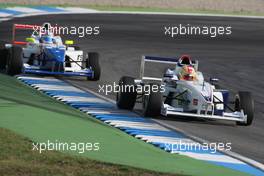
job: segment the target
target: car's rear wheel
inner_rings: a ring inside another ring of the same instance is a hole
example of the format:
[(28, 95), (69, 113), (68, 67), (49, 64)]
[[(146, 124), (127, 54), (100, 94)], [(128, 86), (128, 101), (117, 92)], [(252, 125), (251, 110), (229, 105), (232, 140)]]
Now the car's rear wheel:
[(6, 68), (7, 61), (8, 55), (8, 50), (3, 48), (4, 49), (0, 49), (0, 70), (2, 70)]
[(237, 125), (246, 126), (248, 126), (252, 124), (254, 116), (254, 102), (252, 96), (250, 92), (242, 91), (237, 93), (235, 100), (235, 109), (236, 111), (240, 111), (243, 110), (244, 114), (247, 115), (247, 119), (246, 122), (237, 122)]
[(12, 46), (9, 50), (7, 62), (7, 74), (11, 75), (12, 76), (22, 73), (23, 64), (22, 57), (22, 48), (18, 46)]
[(99, 54), (95, 52), (90, 52), (92, 53), (88, 53), (88, 59), (86, 61), (87, 68), (91, 68), (94, 73), (92, 77), (87, 77), (87, 80), (96, 81), (98, 81), (100, 79), (101, 73), (101, 69), (99, 61)]
[(0, 70), (6, 69), (7, 60), (8, 54), (8, 49), (5, 48), (5, 46), (6, 42), (0, 41)]
[(59, 72), (64, 72), (65, 71), (64, 64), (63, 62), (55, 62), (54, 65), (54, 70), (52, 71)]
[[(162, 100), (162, 94), (159, 90), (153, 88), (153, 86), (158, 86), (159, 88), (159, 85), (155, 84), (151, 84), (150, 87), (150, 94), (148, 95), (144, 95), (143, 102), (143, 115), (146, 117), (155, 117), (159, 116), (161, 112)], [(152, 91), (155, 90), (157, 90), (158, 91)]]
[(116, 95), (116, 101), (118, 108), (122, 109), (126, 109), (131, 110), (134, 108), (136, 101), (137, 95), (136, 88), (135, 79), (131, 77), (124, 76), (120, 79), (119, 84), (119, 91)]
[(74, 45), (75, 46), (71, 46), (74, 47), (74, 50), (78, 51), (82, 49), (78, 46)]

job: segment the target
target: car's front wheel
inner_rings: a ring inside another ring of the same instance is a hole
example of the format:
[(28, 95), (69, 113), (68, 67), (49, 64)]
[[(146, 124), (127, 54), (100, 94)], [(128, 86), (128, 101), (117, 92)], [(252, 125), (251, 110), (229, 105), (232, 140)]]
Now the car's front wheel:
[(88, 59), (86, 60), (86, 64), (87, 68), (91, 68), (93, 72), (93, 76), (91, 77), (87, 77), (87, 80), (96, 81), (98, 81), (100, 79), (101, 73), (101, 69), (99, 61), (99, 54), (95, 52), (90, 52), (92, 53), (88, 53)]
[(11, 75), (12, 76), (22, 73), (23, 64), (22, 57), (22, 48), (18, 46), (12, 46), (9, 50), (7, 62), (7, 74)]
[(135, 81), (134, 81), (135, 79), (131, 77), (123, 76), (119, 81), (119, 90), (116, 95), (116, 101), (118, 108), (122, 109), (126, 109), (131, 110), (134, 108), (136, 101), (137, 95)]
[[(155, 88), (152, 87), (154, 86), (159, 87), (159, 85), (155, 84), (151, 84), (150, 87), (150, 91), (149, 95), (144, 95), (143, 100), (143, 115), (146, 117), (155, 117), (159, 116), (161, 112), (162, 102), (162, 94), (159, 89)], [(158, 91), (153, 91), (156, 90)]]
[(254, 102), (252, 96), (252, 94), (250, 92), (242, 91), (237, 93), (235, 100), (235, 109), (236, 111), (240, 111), (243, 110), (244, 114), (247, 115), (247, 119), (246, 122), (237, 122), (237, 125), (246, 126), (248, 126), (252, 124), (254, 116)]
[(0, 70), (6, 69), (8, 54), (8, 50), (4, 48), (1, 49), (0, 47)]

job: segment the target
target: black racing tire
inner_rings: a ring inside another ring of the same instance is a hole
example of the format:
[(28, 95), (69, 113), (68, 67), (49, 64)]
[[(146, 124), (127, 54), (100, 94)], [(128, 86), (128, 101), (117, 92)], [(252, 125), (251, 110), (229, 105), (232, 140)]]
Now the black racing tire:
[(148, 95), (144, 95), (143, 102), (143, 115), (146, 117), (155, 117), (160, 116), (161, 112), (162, 102), (162, 93), (160, 91), (156, 91), (154, 92), (153, 86), (156, 86), (161, 87), (157, 84), (150, 84), (150, 94)]
[(22, 73), (23, 66), (22, 55), (22, 51), (23, 51), (21, 47), (19, 46), (13, 46), (9, 49), (9, 53), (8, 56), (9, 56), (7, 62), (7, 74), (12, 76)]
[(32, 65), (34, 64), (34, 60), (36, 59), (36, 54), (34, 53), (32, 53), (29, 58), (27, 64)]
[(217, 88), (217, 90), (221, 89), (221, 86), (219, 84), (214, 84), (216, 90)]
[(55, 62), (54, 69), (53, 71), (56, 72), (64, 72), (65, 70), (64, 65), (65, 64), (61, 62), (59, 63), (60, 62)]
[(7, 60), (8, 56), (8, 49), (6, 49), (5, 44), (8, 42), (0, 41), (0, 70), (2, 70), (6, 69)]
[(2, 48), (0, 48), (0, 70), (6, 69), (7, 62), (8, 56), (8, 49)]
[(116, 98), (116, 103), (118, 108), (123, 109), (132, 110), (134, 107), (136, 102), (137, 96), (136, 88), (135, 79), (131, 77), (123, 76), (119, 81), (119, 87), (120, 89), (118, 93), (117, 91)]
[(99, 54), (95, 52), (90, 52), (92, 53), (88, 53), (88, 59), (86, 60), (87, 64), (86, 63), (87, 67), (87, 68), (91, 68), (94, 72), (94, 73), (93, 77), (87, 77), (87, 80), (94, 81), (98, 81), (100, 79), (101, 73), (101, 69), (99, 61)]
[(236, 96), (235, 103), (235, 109), (236, 111), (240, 111), (242, 109), (247, 116), (247, 121), (245, 122), (237, 122), (237, 125), (244, 126), (248, 126), (252, 124), (254, 116), (254, 102), (252, 96), (253, 95), (249, 92), (244, 91), (240, 91)]
[(78, 51), (82, 49), (78, 46), (73, 45), (72, 48), (73, 46), (76, 51)]

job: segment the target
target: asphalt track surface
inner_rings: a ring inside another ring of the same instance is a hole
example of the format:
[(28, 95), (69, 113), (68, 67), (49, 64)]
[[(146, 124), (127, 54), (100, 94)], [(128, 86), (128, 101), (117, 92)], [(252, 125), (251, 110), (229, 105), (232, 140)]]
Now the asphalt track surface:
[[(163, 117), (157, 118), (160, 122), (168, 124), (184, 131), (188, 133), (207, 140), (211, 142), (231, 142), (233, 151), (260, 162), (264, 164), (264, 52), (263, 48), (264, 40), (264, 19), (252, 19), (213, 17), (173, 16), (151, 15), (85, 14), (78, 14), (74, 15), (52, 15), (18, 18), (0, 23), (0, 40), (11, 40), (11, 35), (12, 23), (21, 23), (40, 24), (46, 21), (63, 26), (100, 26), (100, 35), (95, 37), (88, 36), (83, 38), (79, 38), (71, 35), (64, 37), (64, 39), (74, 39), (76, 44), (86, 51), (96, 51), (100, 53), (102, 70), (102, 76), (100, 81), (96, 82), (87, 82), (82, 79), (74, 78), (68, 79), (72, 84), (98, 92), (98, 85), (112, 84), (118, 80), (123, 75), (138, 77), (141, 55), (174, 56), (178, 57), (182, 54), (189, 54), (195, 59), (199, 60), (199, 68), (207, 79), (210, 77), (216, 77), (220, 79), (220, 85), (234, 92), (241, 90), (248, 90), (252, 92), (255, 100), (255, 118), (253, 124), (248, 127), (243, 127), (237, 126), (233, 123), (216, 121), (199, 121), (192, 119), (169, 117), (167, 118)], [(232, 26), (232, 35), (213, 38), (206, 36), (183, 36), (171, 38), (164, 35), (164, 26), (175, 26), (179, 24), (186, 24), (208, 26)], [(160, 74), (165, 69), (159, 65), (150, 65), (148, 72), (156, 74)], [(107, 96), (108, 97), (114, 99), (114, 93)], [(20, 37), (27, 37), (20, 33)]]

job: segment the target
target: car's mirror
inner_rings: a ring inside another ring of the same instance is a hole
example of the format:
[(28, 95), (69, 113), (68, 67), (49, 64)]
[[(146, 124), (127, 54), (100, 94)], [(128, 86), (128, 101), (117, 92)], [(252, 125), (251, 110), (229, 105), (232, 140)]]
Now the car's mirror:
[(73, 40), (66, 40), (65, 43), (65, 45), (73, 45), (74, 44)]
[(218, 83), (219, 79), (217, 78), (210, 78), (210, 83), (215, 86), (215, 89), (220, 89), (220, 87)]
[(35, 39), (31, 37), (32, 38), (26, 38), (26, 42), (33, 43), (35, 42)]
[(210, 82), (212, 83), (216, 83), (220, 81), (219, 80), (218, 78), (210, 78)]

